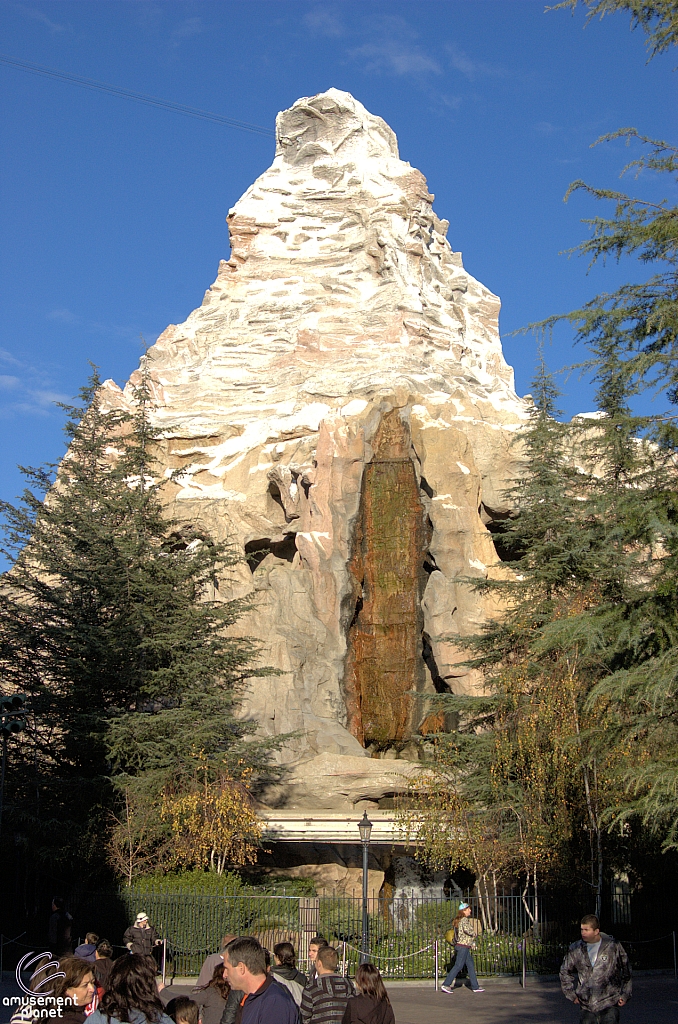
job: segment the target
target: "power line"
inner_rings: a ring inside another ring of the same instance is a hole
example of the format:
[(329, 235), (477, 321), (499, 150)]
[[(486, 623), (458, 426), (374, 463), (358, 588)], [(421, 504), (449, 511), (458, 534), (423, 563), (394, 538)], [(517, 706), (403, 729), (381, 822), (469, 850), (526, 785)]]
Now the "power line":
[(60, 80), (83, 87), (100, 91), (200, 119), (210, 121), (227, 127), (250, 132), (271, 138), (276, 135), (273, 131), (264, 127), (230, 118), (210, 112), (138, 93), (61, 71), (0, 54), (0, 64), (33, 74)]

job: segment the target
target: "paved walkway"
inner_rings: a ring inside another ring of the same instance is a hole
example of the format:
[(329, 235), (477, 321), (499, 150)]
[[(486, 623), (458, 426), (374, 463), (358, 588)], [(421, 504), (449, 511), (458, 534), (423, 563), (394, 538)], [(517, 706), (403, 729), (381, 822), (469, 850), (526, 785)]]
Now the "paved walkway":
[[(474, 994), (468, 987), (458, 987), (451, 996), (434, 990), (432, 985), (394, 985), (388, 990), (398, 1024), (507, 1024), (578, 1024), (579, 1015), (576, 1007), (563, 998), (557, 982), (528, 981), (528, 987), (523, 991), (517, 980), (487, 981), (485, 993)], [(621, 1024), (678, 1024), (678, 984), (673, 978), (657, 976), (634, 978), (634, 997), (621, 1012)], [(178, 994), (190, 994), (190, 986), (174, 985), (163, 992), (164, 1001)]]
[[(397, 1024), (453, 1024), (458, 1021), (464, 1024), (578, 1024), (579, 1014), (576, 1007), (563, 998), (558, 983), (533, 983), (524, 990), (517, 984), (495, 984), (488, 982), (484, 993), (475, 994), (468, 988), (456, 989), (452, 995), (437, 993), (429, 988), (394, 988), (390, 994), (396, 1017)], [(636, 979), (634, 983), (634, 997), (621, 1012), (621, 1024), (675, 1024), (678, 1020), (678, 984), (672, 979), (660, 977)]]
[[(485, 993), (475, 994), (467, 988), (457, 988), (452, 995), (436, 992), (432, 985), (395, 984), (390, 987), (389, 993), (398, 1024), (510, 1024), (578, 1024), (579, 1017), (576, 1008), (564, 999), (556, 982), (528, 981), (528, 986), (524, 992), (516, 980), (487, 980)], [(634, 997), (621, 1013), (621, 1024), (678, 1024), (678, 983), (670, 976), (634, 978)], [(165, 1002), (174, 995), (190, 994), (191, 985), (180, 984), (165, 988), (162, 994)], [(19, 991), (9, 975), (5, 973), (4, 984), (0, 985), (0, 996), (13, 995)], [(0, 1012), (0, 1024), (10, 1021), (11, 1008), (2, 1006)]]

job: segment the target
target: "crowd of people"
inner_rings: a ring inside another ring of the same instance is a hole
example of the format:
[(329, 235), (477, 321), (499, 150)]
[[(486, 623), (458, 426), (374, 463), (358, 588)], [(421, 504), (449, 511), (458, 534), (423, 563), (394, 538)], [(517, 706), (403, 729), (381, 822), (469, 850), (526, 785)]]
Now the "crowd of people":
[[(59, 1017), (67, 1024), (291, 1024), (395, 1024), (394, 1013), (379, 970), (371, 963), (360, 964), (353, 980), (338, 972), (339, 953), (322, 935), (315, 936), (309, 941), (307, 975), (297, 968), (295, 948), (288, 940), (275, 944), (272, 955), (255, 937), (225, 935), (219, 952), (206, 957), (191, 996), (180, 996), (164, 1002), (153, 950), (161, 940), (142, 911), (123, 937), (128, 952), (114, 961), (112, 944), (90, 932), (76, 949), (59, 959), (57, 974), (48, 974), (55, 961), (39, 963), (29, 983), (33, 993), (53, 996), (65, 1003)], [(571, 945), (560, 969), (562, 993), (579, 1007), (581, 1024), (617, 1024), (620, 1009), (631, 995), (631, 974), (627, 955), (619, 941), (601, 931), (597, 916), (587, 915), (581, 920), (581, 938)], [(442, 986), (443, 993), (452, 994), (459, 972), (466, 966), (472, 991), (480, 992), (472, 955), (481, 930), (468, 904), (462, 901), (448, 936), (455, 947), (455, 961)], [(32, 1019), (29, 1006), (23, 1006), (13, 1015), (12, 1024), (28, 1024)]]
[[(275, 944), (272, 955), (254, 936), (224, 936), (219, 953), (208, 955), (190, 997), (178, 996), (165, 1003), (153, 950), (161, 941), (143, 911), (123, 936), (128, 952), (114, 960), (112, 944), (89, 931), (84, 942), (60, 957), (57, 964), (46, 955), (38, 964), (30, 980), (31, 992), (60, 1002), (60, 1020), (68, 1024), (258, 1024), (395, 1024), (394, 1014), (379, 971), (371, 964), (360, 965), (353, 981), (338, 973), (338, 952), (322, 936), (314, 936), (309, 943), (309, 974), (297, 969), (295, 948), (289, 941)], [(24, 1003), (12, 1017), (12, 1024), (29, 1024), (33, 1019), (33, 1006)], [(54, 935), (56, 947), (65, 945), (66, 937), (64, 929), (60, 935)], [(52, 915), (61, 915), (64, 908), (57, 906)], [(70, 943), (70, 918), (67, 938)]]

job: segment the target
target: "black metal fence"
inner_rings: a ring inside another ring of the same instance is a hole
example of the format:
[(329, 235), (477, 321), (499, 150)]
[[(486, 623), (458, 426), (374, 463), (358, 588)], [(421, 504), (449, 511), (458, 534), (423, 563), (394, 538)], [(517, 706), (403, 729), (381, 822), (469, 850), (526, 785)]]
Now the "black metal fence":
[[(278, 941), (291, 941), (299, 953), (300, 967), (304, 967), (310, 936), (321, 934), (339, 948), (343, 968), (352, 975), (359, 962), (362, 925), (362, 898), (343, 895), (308, 897), (262, 894), (217, 895), (149, 893), (126, 889), (114, 894), (80, 892), (70, 907), (75, 919), (75, 940), (90, 929), (119, 947), (125, 929), (140, 909), (146, 911), (157, 930), (167, 940), (168, 974), (178, 976), (196, 976), (206, 955), (217, 950), (224, 934), (255, 934), (269, 950)], [(569, 943), (578, 937), (581, 906), (545, 897), (523, 899), (520, 895), (504, 894), (482, 901), (470, 894), (466, 897), (482, 927), (473, 956), (479, 975), (520, 975), (523, 969), (530, 973), (556, 973)], [(445, 973), (453, 957), (453, 947), (445, 940), (459, 901), (406, 896), (387, 899), (375, 895), (368, 900), (369, 956), (387, 978), (432, 978)], [(674, 967), (675, 932), (657, 915), (635, 921), (631, 902), (617, 909), (614, 934), (624, 942), (635, 969)], [(12, 943), (2, 940), (0, 949), (5, 968), (10, 967), (29, 946), (26, 938)]]

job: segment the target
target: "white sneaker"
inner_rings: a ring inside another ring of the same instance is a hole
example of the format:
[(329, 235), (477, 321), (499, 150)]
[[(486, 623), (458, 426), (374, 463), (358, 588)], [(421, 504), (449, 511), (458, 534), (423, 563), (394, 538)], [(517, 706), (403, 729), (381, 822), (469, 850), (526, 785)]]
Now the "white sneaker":
[(444, 985), (445, 984), (441, 985), (441, 991), (442, 991), (448, 994), (452, 994), (454, 988)]
[(471, 990), (476, 993), (480, 993), (485, 991), (485, 989), (481, 987), (477, 987), (479, 988), (473, 989)]

